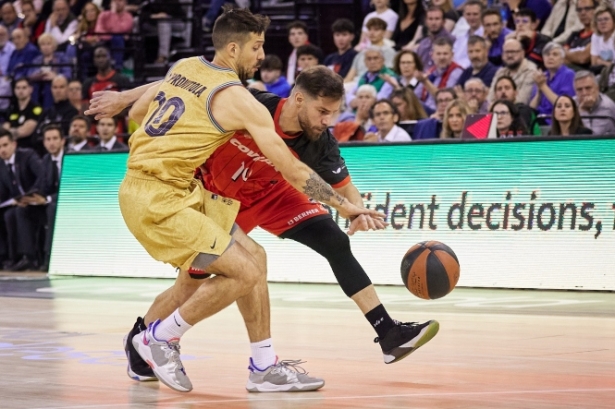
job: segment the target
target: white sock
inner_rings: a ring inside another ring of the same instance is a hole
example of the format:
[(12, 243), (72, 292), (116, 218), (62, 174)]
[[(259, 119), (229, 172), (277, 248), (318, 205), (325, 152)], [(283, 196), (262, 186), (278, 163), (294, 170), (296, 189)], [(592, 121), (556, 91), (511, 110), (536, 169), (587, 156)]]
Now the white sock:
[(273, 345), (271, 338), (255, 343), (251, 343), (251, 355), (253, 364), (256, 368), (260, 370), (264, 370), (276, 363), (277, 357)]
[(185, 322), (181, 316), (178, 308), (168, 317), (162, 321), (155, 327), (153, 336), (158, 340), (168, 341), (174, 338), (180, 339), (185, 332), (189, 330), (192, 326)]

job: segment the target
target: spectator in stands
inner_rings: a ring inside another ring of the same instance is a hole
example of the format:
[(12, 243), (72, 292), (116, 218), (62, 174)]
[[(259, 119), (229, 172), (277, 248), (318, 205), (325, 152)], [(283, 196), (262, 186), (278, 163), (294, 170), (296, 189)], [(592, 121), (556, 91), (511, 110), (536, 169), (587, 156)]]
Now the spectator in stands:
[(502, 51), (506, 36), (513, 31), (505, 27), (499, 9), (491, 8), (492, 9), (487, 9), (482, 13), (481, 18), (484, 30), (485, 38), (490, 44), (488, 56), (490, 62), (498, 67), (502, 65)]
[(491, 111), (496, 115), (497, 123), (496, 127), (497, 131), (497, 138), (503, 138), (512, 137), (524, 135), (528, 135), (528, 130), (520, 115), (518, 108), (515, 104), (507, 100), (496, 100), (492, 106)]
[[(583, 120), (584, 126), (591, 129), (597, 135), (615, 135), (615, 123), (612, 118), (615, 118), (615, 102), (605, 95), (599, 92), (598, 83), (594, 74), (588, 71), (580, 71), (575, 74), (574, 86), (576, 94), (575, 101), (578, 105)], [(590, 118), (595, 116), (599, 116), (604, 118)]]
[(518, 11), (524, 8), (531, 9), (537, 17), (537, 30), (541, 30), (544, 24), (551, 12), (552, 7), (550, 2), (547, 0), (501, 0), (502, 8), (502, 13), (505, 17), (508, 28), (513, 29), (515, 28), (515, 24), (514, 19)]
[[(368, 35), (372, 45), (369, 48), (370, 51), (379, 49), (384, 57), (384, 65), (391, 68), (396, 54), (394, 49), (384, 43), (384, 36), (386, 25), (385, 21), (378, 18), (373, 18), (367, 23), (368, 29)], [(365, 63), (367, 49), (360, 52), (356, 55), (351, 68), (345, 79), (346, 82), (355, 82), (367, 72), (367, 67)]]
[(444, 28), (444, 12), (439, 8), (434, 6), (430, 6), (427, 11), (426, 21), (426, 25), (428, 32), (427, 36), (423, 37), (418, 43), (416, 52), (420, 58), (425, 69), (430, 69), (434, 64), (431, 51), (435, 41), (440, 38), (446, 38), (452, 45), (456, 39)]
[(35, 132), (40, 117), (42, 113), (42, 108), (31, 99), (32, 93), (32, 87), (28, 79), (24, 77), (15, 81), (13, 89), (16, 101), (9, 110), (8, 115), (9, 120), (3, 123), (3, 128), (9, 131), (20, 148), (31, 148), (35, 145), (32, 137)]
[(524, 48), (526, 58), (535, 63), (538, 68), (544, 69), (544, 65), (542, 55), (542, 50), (547, 43), (551, 41), (550, 37), (545, 36), (535, 30), (537, 23), (535, 13), (529, 9), (521, 9), (515, 16), (515, 20), (516, 28), (514, 32), (510, 33), (507, 37), (507, 39), (513, 38), (520, 41)]
[(50, 34), (55, 38), (58, 45), (58, 50), (63, 52), (66, 51), (70, 43), (70, 39), (75, 33), (77, 29), (78, 23), (77, 19), (70, 11), (69, 5), (67, 0), (53, 0), (53, 11), (47, 20), (45, 28), (45, 32)]
[(260, 68), (260, 76), (263, 84), (266, 90), (283, 98), (289, 97), (291, 88), (285, 77), (281, 75), (283, 66), (281, 59), (277, 55), (272, 54), (265, 56)]
[(589, 69), (591, 62), (590, 47), (591, 49), (591, 40), (593, 32), (592, 27), (594, 12), (597, 6), (598, 0), (577, 0), (576, 12), (583, 27), (581, 30), (573, 31), (564, 44), (566, 55), (565, 60), (565, 64), (576, 70), (585, 69)]
[(399, 7), (399, 18), (393, 34), (392, 39), (396, 44), (396, 48), (410, 51), (420, 35), (420, 30), (423, 26), (426, 14), (422, 0), (401, 0)]
[(463, 87), (467, 80), (471, 78), (479, 78), (488, 87), (490, 87), (494, 76), (498, 69), (499, 68), (489, 61), (487, 40), (479, 36), (474, 35), (469, 38), (467, 52), (469, 60), (471, 65), (464, 70), (458, 80), (458, 85)]
[(75, 40), (81, 41), (93, 46), (99, 42), (99, 37), (93, 33), (97, 33), (97, 24), (99, 16), (101, 12), (97, 5), (91, 2), (87, 2), (83, 7), (75, 35)]
[(19, 26), (22, 21), (22, 19), (18, 17), (17, 13), (14, 6), (11, 2), (7, 2), (2, 5), (0, 9), (1, 19), (1, 24), (6, 27), (10, 35), (13, 30)]
[(439, 136), (440, 139), (448, 139), (452, 138), (456, 139), (460, 139), (462, 134), (466, 117), (471, 113), (471, 110), (463, 100), (458, 99), (453, 101), (446, 106), (442, 124), (442, 130)]
[(480, 78), (470, 78), (465, 84), (462, 91), (461, 89), (457, 90), (457, 94), (468, 106), (472, 113), (485, 113), (489, 112), (489, 104), (487, 100), (488, 90), (489, 89)]
[(308, 27), (303, 21), (294, 21), (288, 25), (288, 37), (289, 43), (294, 47), (288, 59), (287, 66), (287, 73), (286, 78), (290, 85), (294, 84), (295, 79), (298, 74), (297, 69), (297, 57), (296, 53), (298, 48), (301, 46), (309, 43), (308, 34)]
[[(4, 129), (0, 133), (0, 185), (0, 201), (5, 202), (18, 196), (30, 193), (40, 185), (43, 174), (42, 164), (38, 156), (32, 149), (24, 148), (19, 148), (11, 133)], [(18, 201), (13, 199), (12, 204), (4, 213), (4, 223), (6, 227), (6, 259), (10, 265), (4, 266), (13, 271), (22, 271), (37, 268), (37, 248), (35, 240), (35, 231), (43, 213), (39, 206), (28, 206), (23, 198)]]
[(144, 32), (155, 32), (158, 40), (158, 57), (153, 63), (159, 65), (166, 65), (168, 61), (171, 49), (171, 41), (174, 34), (178, 37), (182, 37), (182, 43), (184, 47), (189, 46), (189, 32), (186, 17), (187, 2), (183, 2), (180, 0), (154, 0), (146, 3), (146, 7), (142, 9), (139, 18), (145, 22), (142, 26)]
[(90, 120), (85, 115), (77, 115), (71, 121), (68, 136), (69, 134), (69, 142), (68, 151), (81, 152), (90, 151), (94, 149), (88, 144), (89, 131), (91, 126)]
[(297, 73), (299, 73), (305, 69), (314, 66), (319, 65), (323, 58), (323, 54), (321, 49), (311, 44), (306, 44), (297, 48)]
[(516, 102), (517, 98), (517, 88), (513, 79), (508, 76), (502, 76), (494, 83), (495, 87), (494, 100), (506, 100), (514, 103), (519, 111), (521, 117), (532, 135), (541, 135), (541, 131), (537, 121), (536, 111), (527, 104)]
[(53, 98), (53, 105), (49, 108), (44, 110), (38, 124), (39, 134), (42, 138), (43, 134), (42, 131), (45, 126), (52, 123), (60, 126), (63, 135), (68, 135), (70, 123), (72, 118), (79, 114), (77, 110), (68, 99), (68, 80), (62, 75), (58, 75), (51, 81), (51, 91)]
[(441, 134), (442, 128), (442, 122), (446, 108), (452, 101), (457, 99), (457, 95), (453, 88), (446, 88), (444, 89), (439, 89), (436, 93), (435, 99), (436, 101), (436, 111), (432, 114), (430, 118), (418, 121), (414, 128), (413, 139), (427, 139), (436, 138)]
[(348, 92), (346, 101), (349, 107), (353, 109), (357, 108), (357, 102), (355, 101), (356, 93), (359, 87), (366, 84), (372, 85), (377, 90), (377, 99), (385, 99), (389, 97), (393, 90), (393, 87), (390, 82), (385, 81), (385, 76), (390, 77), (396, 75), (393, 71), (384, 65), (384, 57), (381, 49), (377, 48), (370, 48), (361, 52), (365, 57), (365, 64), (367, 68), (367, 72), (359, 78), (359, 80), (355, 86)]
[(563, 136), (578, 135), (592, 135), (593, 131), (583, 126), (579, 110), (575, 101), (573, 98), (567, 95), (562, 95), (555, 100), (552, 116), (552, 125), (548, 135), (559, 135)]
[(543, 50), (544, 62), (547, 71), (537, 71), (534, 75), (535, 85), (532, 92), (533, 96), (529, 105), (538, 111), (538, 114), (545, 115), (551, 115), (553, 108), (553, 104), (559, 95), (574, 95), (574, 71), (564, 65), (565, 52), (563, 48), (560, 44), (553, 42), (549, 42)]
[(484, 35), (484, 31), (481, 20), (481, 14), (484, 8), (483, 4), (481, 0), (469, 0), (464, 3), (463, 11), (463, 15), (468, 24), (468, 28), (461, 31), (456, 37), (453, 50), (454, 56), (453, 60), (458, 64), (465, 69), (470, 66), (470, 59), (468, 54), (469, 40), (471, 36), (477, 36), (481, 37)]
[(459, 22), (460, 18), (459, 14), (456, 10), (454, 4), (452, 0), (433, 0), (431, 3), (432, 6), (438, 7), (442, 9), (444, 13), (444, 27), (449, 33), (452, 32), (456, 24)]
[(396, 12), (389, 8), (389, 0), (372, 0), (371, 3), (375, 6), (375, 11), (369, 13), (364, 17), (360, 38), (355, 50), (359, 52), (367, 48), (372, 45), (371, 40), (368, 35), (369, 28), (367, 23), (374, 18), (379, 18), (385, 22), (385, 29), (383, 35), (385, 39), (390, 39), (392, 36), (398, 21), (399, 17)]
[(457, 83), (464, 69), (453, 61), (452, 43), (446, 38), (437, 38), (433, 44), (432, 58), (435, 64), (429, 69), (426, 77), (419, 78), (419, 80), (424, 86), (421, 94), (417, 94), (423, 105), (432, 111), (436, 109), (435, 94), (438, 89), (454, 87)]
[[(7, 30), (4, 26), (0, 25), (0, 111), (5, 111), (8, 107), (10, 103), (10, 98), (12, 95), (12, 88), (11, 79), (8, 75), (8, 68), (11, 56), (16, 47), (9, 40), (9, 35)], [(1, 118), (4, 115), (0, 115)]]
[(44, 206), (45, 216), (45, 239), (43, 249), (43, 259), (40, 271), (48, 271), (56, 211), (60, 179), (62, 170), (62, 159), (64, 154), (65, 140), (62, 130), (59, 126), (51, 124), (45, 127), (42, 132), (43, 138), (43, 142), (46, 152), (42, 159), (42, 174), (39, 185), (39, 192), (26, 197), (24, 201), (30, 206)]
[(100, 151), (128, 151), (128, 146), (118, 141), (115, 134), (117, 126), (117, 122), (115, 118), (104, 118), (99, 120), (96, 126), (97, 132), (100, 139), (100, 144), (96, 146), (95, 150)]
[(21, 10), (24, 16), (18, 27), (24, 29), (31, 43), (36, 44), (40, 35), (45, 32), (46, 18), (43, 14), (39, 14), (34, 4), (31, 0), (25, 0), (21, 2)]
[[(520, 41), (516, 39), (507, 39), (504, 44), (503, 51), (503, 60), (504, 66), (497, 70), (493, 80), (495, 81), (502, 76), (510, 76), (515, 82), (517, 90), (517, 101), (525, 104), (529, 104), (531, 97), (532, 88), (534, 83), (533, 76), (537, 69), (536, 65), (525, 58), (523, 49)], [(494, 84), (492, 83), (489, 100), (494, 101), (493, 95), (494, 93)]]
[(376, 127), (377, 132), (368, 132), (365, 136), (364, 141), (369, 142), (409, 142), (412, 140), (407, 132), (396, 124), (399, 122), (399, 112), (389, 99), (381, 99), (374, 104), (370, 112), (370, 117)]
[(370, 130), (372, 124), (369, 113), (373, 105), (377, 100), (377, 90), (373, 85), (365, 84), (357, 88), (354, 101), (356, 108), (350, 111), (342, 113), (338, 118), (338, 122), (352, 121), (366, 130)]
[(97, 70), (96, 76), (91, 78), (86, 79), (83, 85), (83, 98), (85, 105), (92, 98), (92, 94), (96, 91), (109, 90), (121, 91), (129, 87), (130, 83), (129, 79), (125, 76), (113, 70), (109, 49), (103, 46), (95, 48), (94, 55), (94, 64)]
[(41, 54), (34, 59), (31, 63), (38, 66), (30, 68), (28, 76), (33, 85), (33, 99), (40, 102), (44, 109), (50, 108), (53, 104), (53, 98), (51, 92), (51, 82), (56, 76), (61, 75), (69, 79), (72, 75), (72, 70), (70, 64), (64, 53), (56, 52), (57, 44), (55, 38), (47, 32), (40, 36), (38, 41)]
[(415, 121), (427, 118), (427, 115), (417, 96), (409, 88), (403, 88), (393, 91), (390, 97), (391, 102), (396, 106), (400, 116), (398, 121)]
[(417, 73), (422, 73), (423, 67), (418, 55), (414, 51), (406, 50), (401, 50), (395, 57), (393, 65), (393, 70), (397, 76), (383, 76), (383, 79), (391, 84), (396, 89), (409, 88), (417, 93), (422, 90), (417, 87), (422, 87), (417, 78), (416, 77)]
[(323, 64), (331, 69), (343, 78), (345, 78), (350, 70), (355, 56), (357, 55), (357, 51), (352, 47), (352, 43), (355, 37), (355, 28), (353, 23), (348, 19), (342, 18), (335, 21), (332, 26), (333, 38), (337, 51), (326, 56)]
[(83, 101), (82, 83), (78, 80), (71, 80), (68, 84), (68, 98), (70, 102), (80, 115), (84, 113), (84, 108), (82, 107)]
[(615, 10), (607, 5), (602, 5), (595, 11), (593, 20), (594, 30), (591, 41), (591, 65), (594, 66), (600, 65), (610, 67), (615, 61), (615, 47), (613, 34), (615, 33)]
[(28, 38), (24, 30), (18, 28), (13, 30), (11, 37), (15, 48), (9, 61), (7, 74), (15, 79), (18, 79), (27, 76), (30, 67), (25, 67), (23, 66), (32, 64), (35, 58), (39, 56), (40, 52), (36, 46), (29, 42)]
[(579, 19), (577, 12), (577, 7), (578, 0), (560, 0), (553, 3), (553, 8), (544, 25), (541, 31), (542, 34), (553, 39), (554, 42), (563, 45), (575, 29), (576, 30), (580, 30), (583, 26)]
[(126, 10), (126, 0), (111, 0), (111, 10), (101, 12), (97, 20), (95, 31), (98, 33), (110, 33), (113, 35), (98, 35), (101, 40), (106, 41), (113, 53), (113, 58), (116, 70), (121, 70), (123, 65), (125, 46), (125, 41), (128, 35), (132, 32), (133, 26), (133, 15)]

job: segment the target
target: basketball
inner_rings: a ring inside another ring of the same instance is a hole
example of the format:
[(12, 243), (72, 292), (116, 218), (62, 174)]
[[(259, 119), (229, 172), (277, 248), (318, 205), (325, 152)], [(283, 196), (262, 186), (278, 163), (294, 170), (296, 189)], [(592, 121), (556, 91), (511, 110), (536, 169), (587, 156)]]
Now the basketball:
[(435, 241), (428, 241), (416, 244), (407, 251), (402, 260), (401, 267), (401, 275), (405, 286), (411, 293), (420, 298), (427, 299), (437, 299), (446, 295), (452, 291), (458, 282), (460, 273), (460, 265), (457, 257), (451, 248), (441, 242)]

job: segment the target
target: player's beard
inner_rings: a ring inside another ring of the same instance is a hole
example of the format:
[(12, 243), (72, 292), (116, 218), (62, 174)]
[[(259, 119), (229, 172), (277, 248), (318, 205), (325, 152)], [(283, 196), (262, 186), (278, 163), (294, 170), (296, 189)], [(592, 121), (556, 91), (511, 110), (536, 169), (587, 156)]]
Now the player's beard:
[(309, 140), (314, 141), (318, 140), (321, 136), (324, 130), (311, 126), (309, 119), (306, 114), (300, 111), (298, 114), (298, 120), (301, 128), (304, 134)]

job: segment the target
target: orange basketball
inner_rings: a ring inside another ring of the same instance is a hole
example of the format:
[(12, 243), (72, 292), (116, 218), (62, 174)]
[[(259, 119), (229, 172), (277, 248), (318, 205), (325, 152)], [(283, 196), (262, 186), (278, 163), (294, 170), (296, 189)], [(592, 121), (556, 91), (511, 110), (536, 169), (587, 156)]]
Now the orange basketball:
[(460, 265), (457, 257), (451, 248), (441, 242), (435, 241), (428, 241), (419, 243), (410, 248), (403, 258), (401, 265), (401, 273), (402, 279), (406, 287), (410, 292), (418, 297), (425, 299), (437, 299), (446, 295), (452, 291), (458, 282), (460, 273)]

